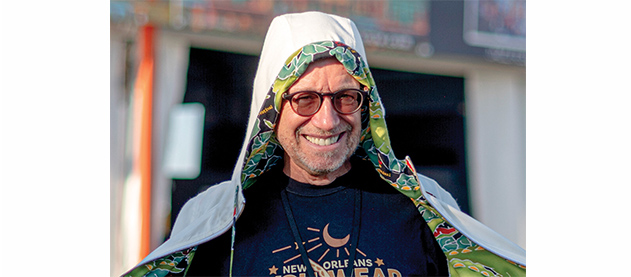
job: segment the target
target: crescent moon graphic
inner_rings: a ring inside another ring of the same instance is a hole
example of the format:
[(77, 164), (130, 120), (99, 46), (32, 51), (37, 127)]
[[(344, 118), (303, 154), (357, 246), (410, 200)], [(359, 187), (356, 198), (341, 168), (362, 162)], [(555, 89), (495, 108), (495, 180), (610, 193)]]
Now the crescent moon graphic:
[(350, 234), (343, 238), (339, 239), (331, 237), (328, 231), (329, 223), (324, 227), (323, 234), (324, 241), (330, 246), (336, 248), (343, 246), (348, 242), (350, 238)]

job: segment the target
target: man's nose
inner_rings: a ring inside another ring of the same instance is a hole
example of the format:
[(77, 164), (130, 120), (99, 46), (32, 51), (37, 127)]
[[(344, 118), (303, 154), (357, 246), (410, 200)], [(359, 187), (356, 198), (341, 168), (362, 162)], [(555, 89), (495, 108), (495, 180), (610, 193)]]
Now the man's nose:
[(325, 130), (331, 130), (338, 126), (340, 122), (340, 117), (336, 110), (334, 109), (333, 104), (331, 97), (323, 97), (323, 101), (320, 108), (317, 113), (312, 116), (311, 121), (314, 126), (320, 129)]

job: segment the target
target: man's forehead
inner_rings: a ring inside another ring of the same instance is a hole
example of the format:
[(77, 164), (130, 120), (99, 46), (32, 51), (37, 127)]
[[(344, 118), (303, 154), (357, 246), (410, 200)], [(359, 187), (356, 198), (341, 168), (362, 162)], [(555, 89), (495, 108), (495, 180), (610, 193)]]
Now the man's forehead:
[(340, 88), (357, 88), (360, 84), (353, 76), (348, 73), (343, 65), (334, 57), (330, 57), (328, 58), (320, 59), (315, 61), (310, 64), (305, 71), (293, 85), (289, 90), (292, 91), (306, 89), (317, 89), (316, 86), (328, 86), (332, 82), (343, 87)]

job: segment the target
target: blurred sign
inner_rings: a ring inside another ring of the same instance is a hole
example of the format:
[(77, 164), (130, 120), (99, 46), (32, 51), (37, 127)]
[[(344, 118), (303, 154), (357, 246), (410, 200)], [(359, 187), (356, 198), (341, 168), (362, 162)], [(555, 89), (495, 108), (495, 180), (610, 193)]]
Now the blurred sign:
[(205, 107), (199, 103), (186, 103), (175, 106), (171, 111), (166, 141), (165, 158), (163, 162), (163, 171), (167, 177), (174, 179), (195, 179), (200, 174), (201, 170), (202, 142), (203, 138)]
[(465, 12), (464, 17), (464, 40), (470, 45), (490, 48), (522, 51), (526, 51), (526, 1), (509, 1), (505, 0), (495, 1), (477, 1), (471, 0), (464, 3)]
[(525, 0), (513, 0), (421, 1), (397, 0), (369, 1), (351, 0), (321, 0), (317, 1), (299, 0), (271, 0), (267, 1), (247, 0), (215, 1), (172, 0), (157, 2), (136, 1), (132, 2), (110, 2), (110, 18), (113, 23), (149, 20), (162, 27), (193, 33), (222, 33), (222, 35), (244, 37), (249, 39), (262, 41), (272, 19), (278, 15), (291, 12), (318, 11), (340, 15), (352, 19), (357, 26), (368, 52), (385, 50), (405, 53), (427, 58), (437, 53), (450, 55), (461, 54), (478, 57), (497, 62), (519, 64), (525, 63)]
[(463, 37), (465, 42), (472, 46), (487, 48), (486, 54), (488, 58), (500, 61), (508, 61), (515, 60), (518, 62), (525, 62), (526, 40), (526, 0), (484, 0), (478, 1), (471, 0), (464, 3), (465, 14), (464, 15), (464, 26)]

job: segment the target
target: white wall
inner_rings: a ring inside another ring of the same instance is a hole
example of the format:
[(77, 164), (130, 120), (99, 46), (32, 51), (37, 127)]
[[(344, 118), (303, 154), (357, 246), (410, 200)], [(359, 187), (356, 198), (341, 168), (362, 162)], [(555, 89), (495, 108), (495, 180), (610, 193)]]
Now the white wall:
[(501, 70), (470, 70), (465, 75), (465, 91), (467, 146), (469, 177), (469, 189), (472, 216), (525, 249), (526, 245), (526, 222), (525, 125), (526, 121), (525, 112), (526, 95), (525, 73)]
[(125, 163), (126, 123), (129, 117), (128, 110), (128, 101), (125, 97), (124, 77), (125, 63), (125, 56), (126, 46), (123, 40), (113, 36), (110, 42), (110, 261), (110, 271), (113, 276), (118, 276), (124, 272), (125, 267), (129, 267), (131, 262), (125, 258), (125, 252), (123, 248), (123, 239), (121, 219), (122, 213), (122, 201), (125, 178), (128, 165)]

